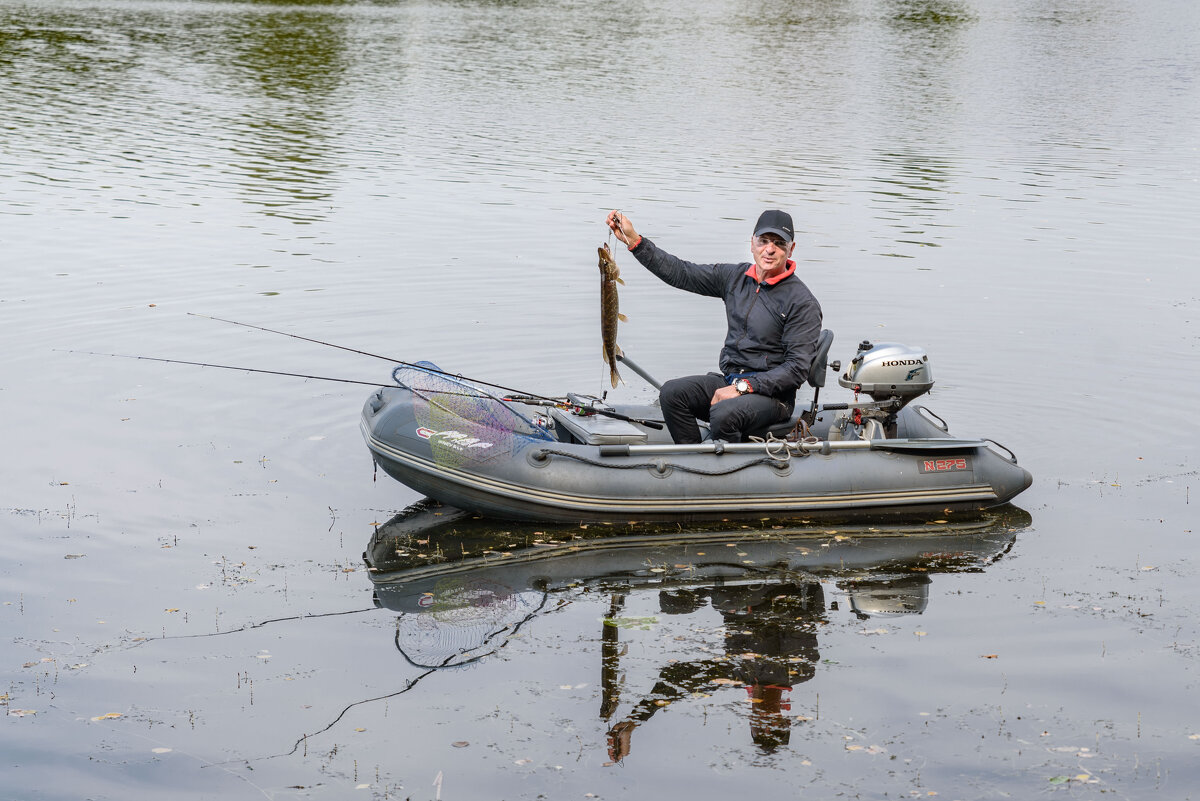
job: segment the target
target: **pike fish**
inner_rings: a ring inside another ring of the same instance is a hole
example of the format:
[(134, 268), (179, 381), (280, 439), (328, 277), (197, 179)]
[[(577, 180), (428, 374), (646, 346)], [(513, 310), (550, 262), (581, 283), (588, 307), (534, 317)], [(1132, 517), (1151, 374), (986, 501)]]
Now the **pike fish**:
[(617, 358), (622, 352), (616, 341), (618, 321), (627, 321), (626, 315), (620, 314), (617, 283), (624, 284), (612, 253), (606, 243), (598, 249), (601, 280), (601, 327), (604, 362), (609, 365), (612, 388), (616, 388), (621, 379), (616, 366)]

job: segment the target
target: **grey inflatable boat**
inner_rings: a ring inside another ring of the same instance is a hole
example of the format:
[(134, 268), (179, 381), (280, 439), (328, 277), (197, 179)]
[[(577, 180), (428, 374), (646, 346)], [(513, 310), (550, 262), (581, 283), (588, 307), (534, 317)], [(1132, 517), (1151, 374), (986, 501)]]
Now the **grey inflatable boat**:
[[(818, 403), (827, 371), (841, 372), (841, 364), (827, 360), (834, 335), (824, 330), (808, 380), (813, 389), (812, 403), (792, 419), (740, 444), (709, 440), (696, 445), (674, 445), (662, 427), (661, 411), (653, 404), (611, 406), (596, 397), (572, 394), (557, 398), (518, 394), (457, 377), (427, 363), (401, 365), (392, 372), (396, 385), (382, 388), (367, 398), (360, 427), (376, 464), (397, 481), (448, 505), (487, 516), (528, 521), (582, 522), (677, 521), (828, 517), (846, 519), (977, 511), (1003, 504), (1030, 486), (1032, 478), (1010, 451), (992, 440), (953, 437), (944, 421), (914, 401), (933, 386), (932, 368), (925, 350), (896, 343), (862, 343), (837, 382), (853, 394), (844, 402)], [(622, 360), (651, 383), (658, 384), (627, 357)]]

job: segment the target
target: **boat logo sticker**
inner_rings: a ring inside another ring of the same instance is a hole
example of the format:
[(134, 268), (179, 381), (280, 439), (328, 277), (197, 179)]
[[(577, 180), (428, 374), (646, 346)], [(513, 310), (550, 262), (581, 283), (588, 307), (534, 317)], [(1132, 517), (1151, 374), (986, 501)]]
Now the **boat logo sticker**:
[(457, 450), (474, 449), (485, 449), (493, 447), (493, 443), (485, 442), (456, 430), (435, 431), (425, 427), (417, 427), (416, 434), (421, 438), (437, 442)]
[(965, 471), (971, 469), (971, 464), (969, 458), (965, 457), (953, 457), (955, 458), (931, 459), (926, 459), (921, 461), (920, 470), (923, 473), (928, 473), (954, 471)]

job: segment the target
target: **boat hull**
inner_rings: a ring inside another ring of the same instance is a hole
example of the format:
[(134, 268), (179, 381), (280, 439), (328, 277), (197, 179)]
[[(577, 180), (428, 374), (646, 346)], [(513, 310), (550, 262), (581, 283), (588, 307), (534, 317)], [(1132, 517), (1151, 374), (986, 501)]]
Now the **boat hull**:
[(376, 464), (400, 483), (449, 505), (489, 516), (517, 520), (565, 522), (686, 521), (826, 517), (843, 519), (983, 510), (1006, 502), (1031, 484), (1030, 473), (977, 440), (950, 440), (945, 431), (910, 407), (900, 413), (898, 440), (888, 443), (830, 443), (836, 446), (788, 456), (765, 450), (647, 453), (655, 449), (634, 445), (627, 448), (557, 441), (534, 429), (523, 433), (485, 420), (443, 415), (432, 424), (422, 399), (405, 389), (388, 387), (372, 395), (363, 408), (362, 431)]

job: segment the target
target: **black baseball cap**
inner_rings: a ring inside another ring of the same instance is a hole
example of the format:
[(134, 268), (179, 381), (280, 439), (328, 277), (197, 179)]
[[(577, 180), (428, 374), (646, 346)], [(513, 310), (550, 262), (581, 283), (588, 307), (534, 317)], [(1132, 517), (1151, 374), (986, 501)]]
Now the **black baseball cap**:
[(767, 233), (773, 233), (781, 236), (789, 245), (794, 239), (792, 217), (788, 213), (778, 210), (767, 210), (760, 215), (755, 227), (754, 236), (760, 236)]

